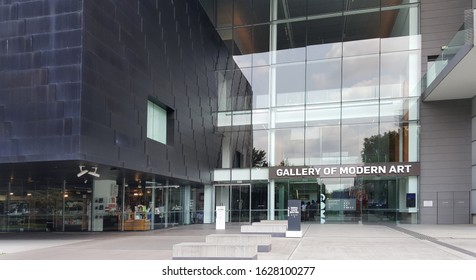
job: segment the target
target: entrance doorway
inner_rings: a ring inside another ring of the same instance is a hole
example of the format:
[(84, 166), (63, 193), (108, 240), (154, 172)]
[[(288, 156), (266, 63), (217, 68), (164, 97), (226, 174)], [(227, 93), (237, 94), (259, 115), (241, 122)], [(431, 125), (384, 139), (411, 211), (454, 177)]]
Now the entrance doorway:
[(244, 185), (223, 185), (215, 186), (215, 206), (225, 206), (226, 212), (226, 222), (232, 222), (247, 223), (251, 222), (251, 214), (250, 199), (251, 193), (249, 183)]
[(301, 200), (301, 217), (303, 221), (316, 222), (320, 222), (321, 218), (321, 203), (323, 200), (321, 193), (325, 193), (322, 184), (314, 179), (315, 180), (299, 180), (277, 181), (275, 184), (275, 219), (280, 220), (287, 220), (287, 204), (289, 199), (297, 200)]

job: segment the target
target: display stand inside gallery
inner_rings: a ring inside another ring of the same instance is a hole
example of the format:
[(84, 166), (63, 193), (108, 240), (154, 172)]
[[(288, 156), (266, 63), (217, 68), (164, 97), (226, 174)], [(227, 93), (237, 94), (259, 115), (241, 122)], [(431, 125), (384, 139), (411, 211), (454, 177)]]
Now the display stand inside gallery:
[(126, 219), (124, 223), (124, 230), (127, 231), (141, 231), (150, 230), (151, 224), (150, 218), (149, 220), (148, 217), (148, 212), (145, 206), (141, 205), (139, 205), (135, 207), (135, 211), (130, 213), (125, 213), (127, 214)]

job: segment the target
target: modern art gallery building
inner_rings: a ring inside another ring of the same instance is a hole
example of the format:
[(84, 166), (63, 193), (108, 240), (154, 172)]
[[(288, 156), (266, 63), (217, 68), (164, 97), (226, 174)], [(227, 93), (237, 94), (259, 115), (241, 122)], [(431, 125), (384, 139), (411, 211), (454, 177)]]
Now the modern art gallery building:
[(214, 223), (215, 206), (225, 206), (227, 221), (245, 223), (267, 219), (286, 220), (288, 199), (301, 200), (305, 223), (394, 223), (467, 224), (476, 222), (476, 135), (476, 101), (472, 101), (476, 92), (473, 2), (469, 0), (106, 0), (0, 0), (0, 231), (103, 231), (146, 230), (196, 223)]

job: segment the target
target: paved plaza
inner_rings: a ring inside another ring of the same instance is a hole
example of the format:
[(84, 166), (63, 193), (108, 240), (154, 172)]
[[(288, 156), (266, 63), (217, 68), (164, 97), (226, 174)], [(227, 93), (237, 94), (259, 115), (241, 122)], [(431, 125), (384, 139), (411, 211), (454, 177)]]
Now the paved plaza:
[[(272, 237), (272, 251), (258, 254), (258, 260), (403, 260), (476, 260), (476, 225), (407, 225), (337, 224), (302, 224), (303, 238)], [(144, 232), (87, 232), (81, 233), (35, 232), (0, 233), (0, 260), (172, 260), (172, 246), (177, 243), (186, 242), (204, 242), (207, 234), (240, 233), (240, 224), (226, 224), (226, 230), (216, 230), (214, 224), (197, 224)]]

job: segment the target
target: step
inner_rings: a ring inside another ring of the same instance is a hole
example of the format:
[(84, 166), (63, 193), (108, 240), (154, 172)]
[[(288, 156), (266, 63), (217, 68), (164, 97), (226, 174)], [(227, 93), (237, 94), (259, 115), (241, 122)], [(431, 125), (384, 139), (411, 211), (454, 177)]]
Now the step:
[(257, 246), (258, 252), (267, 252), (271, 251), (271, 234), (212, 234), (206, 236), (206, 242), (216, 244), (235, 244), (250, 245)]
[(183, 242), (185, 243), (173, 244), (173, 259), (176, 260), (257, 260), (257, 245), (228, 244), (218, 244), (202, 242)]

